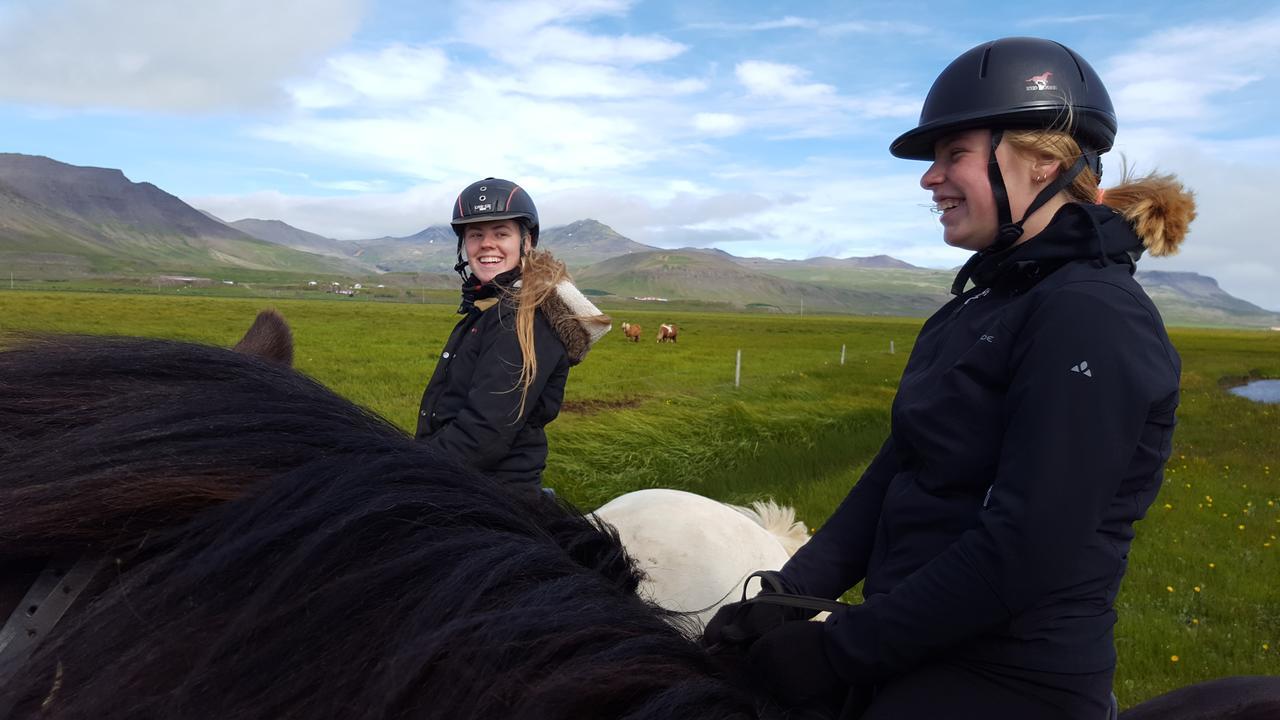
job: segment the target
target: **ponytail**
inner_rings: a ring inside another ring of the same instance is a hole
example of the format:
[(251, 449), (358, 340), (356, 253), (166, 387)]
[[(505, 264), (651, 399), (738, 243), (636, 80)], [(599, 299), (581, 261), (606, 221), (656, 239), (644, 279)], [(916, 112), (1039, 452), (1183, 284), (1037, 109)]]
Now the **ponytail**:
[[(1194, 194), (1173, 175), (1152, 173), (1142, 177), (1135, 177), (1126, 165), (1121, 168), (1121, 183), (1104, 191), (1099, 186), (1099, 178), (1090, 168), (1085, 168), (1063, 191), (1071, 201), (1083, 204), (1104, 203), (1118, 212), (1129, 221), (1151, 256), (1167, 256), (1175, 254), (1185, 238), (1189, 225), (1196, 215)], [(1025, 155), (1047, 157), (1058, 162), (1060, 172), (1070, 168), (1082, 153), (1076, 140), (1062, 130), (1007, 130), (1002, 140)]]

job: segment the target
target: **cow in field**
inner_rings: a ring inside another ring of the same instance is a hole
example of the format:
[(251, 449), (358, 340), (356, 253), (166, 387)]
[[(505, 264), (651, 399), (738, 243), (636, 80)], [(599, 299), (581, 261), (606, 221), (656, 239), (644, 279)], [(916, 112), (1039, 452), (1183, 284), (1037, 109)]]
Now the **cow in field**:
[(673, 324), (663, 324), (660, 325), (657, 337), (657, 342), (660, 343), (668, 341), (674, 343), (677, 341), (678, 328)]
[(623, 322), (622, 327), (626, 340), (638, 343), (641, 337), (642, 329), (640, 325)]

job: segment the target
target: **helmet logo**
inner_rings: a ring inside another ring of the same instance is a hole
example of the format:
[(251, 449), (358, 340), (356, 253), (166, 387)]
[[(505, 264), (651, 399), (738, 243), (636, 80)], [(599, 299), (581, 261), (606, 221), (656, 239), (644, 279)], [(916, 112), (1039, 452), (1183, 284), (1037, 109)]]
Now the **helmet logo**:
[(485, 212), (493, 210), (493, 203), (487, 203), (481, 204), (473, 205), (473, 212)]
[(1049, 84), (1053, 73), (1046, 70), (1044, 73), (1027, 78), (1025, 82), (1032, 84), (1025, 86), (1025, 90), (1032, 91), (1057, 90), (1057, 86)]

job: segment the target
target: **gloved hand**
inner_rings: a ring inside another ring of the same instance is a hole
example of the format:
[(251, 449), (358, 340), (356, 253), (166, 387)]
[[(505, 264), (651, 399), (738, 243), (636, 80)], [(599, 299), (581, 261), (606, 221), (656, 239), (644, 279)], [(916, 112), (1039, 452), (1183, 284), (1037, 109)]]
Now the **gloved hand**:
[[(787, 621), (806, 619), (813, 616), (814, 611), (766, 603), (754, 603), (739, 601), (722, 606), (704, 628), (701, 643), (704, 647), (719, 645), (749, 645), (762, 635)], [(794, 594), (794, 589), (777, 571), (760, 571), (756, 574), (761, 578), (762, 589), (770, 592)]]
[(848, 683), (838, 675), (828, 659), (824, 644), (824, 623), (804, 621), (785, 622), (764, 634), (752, 644), (747, 654), (751, 675), (776, 698), (789, 706), (796, 707), (819, 701), (838, 707), (849, 689)]
[(748, 645), (767, 632), (792, 619), (796, 612), (794, 608), (762, 603), (752, 604), (741, 602), (734, 602), (721, 607), (707, 624), (701, 639), (701, 644), (705, 647), (724, 644), (737, 645)]

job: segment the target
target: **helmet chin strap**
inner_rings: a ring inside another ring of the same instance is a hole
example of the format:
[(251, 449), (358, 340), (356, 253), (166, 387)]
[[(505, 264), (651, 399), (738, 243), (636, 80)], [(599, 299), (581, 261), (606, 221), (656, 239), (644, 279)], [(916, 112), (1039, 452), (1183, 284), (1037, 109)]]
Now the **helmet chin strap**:
[(1012, 221), (1007, 189), (997, 159), (996, 150), (1003, 138), (1003, 130), (992, 130), (988, 167), (988, 175), (997, 210), (998, 227), (994, 243), (971, 256), (957, 275), (950, 290), (953, 295), (960, 295), (977, 265), (984, 259), (1007, 249), (1014, 245), (1024, 232), (1023, 225), (1028, 218), (1062, 190), (1070, 185), (1085, 167), (1098, 164), (1097, 154), (1087, 150), (1066, 170), (1062, 172), (1037, 195), (1028, 206), (1021, 219)]

